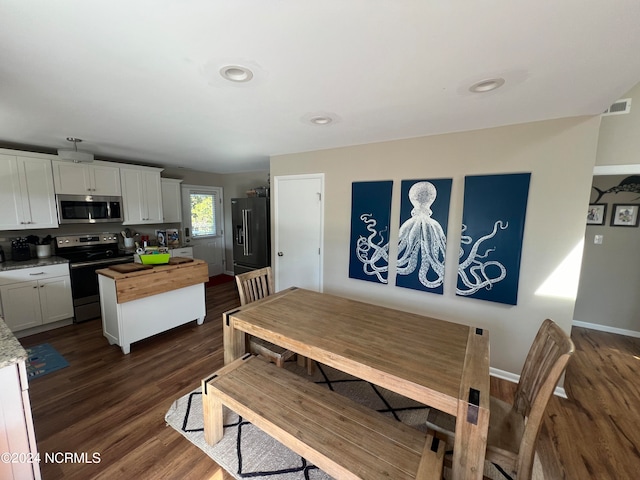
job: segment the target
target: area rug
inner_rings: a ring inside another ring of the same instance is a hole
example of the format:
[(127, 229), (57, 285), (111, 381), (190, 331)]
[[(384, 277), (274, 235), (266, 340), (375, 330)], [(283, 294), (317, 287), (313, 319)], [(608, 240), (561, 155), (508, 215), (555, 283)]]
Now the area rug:
[(30, 347), (25, 349), (28, 356), (26, 363), (27, 373), (29, 379), (34, 379), (69, 366), (69, 364), (60, 353), (58, 353), (50, 344), (47, 343)]
[[(204, 440), (201, 388), (197, 388), (174, 402), (165, 416), (165, 421), (199, 448), (236, 479), (250, 478), (260, 480), (331, 480), (331, 477), (230, 410), (224, 407), (224, 437), (215, 446), (209, 446)], [(285, 367), (313, 381), (364, 405), (377, 410), (385, 415), (424, 431), (429, 408), (421, 404), (379, 387), (326, 366), (317, 364), (314, 375), (308, 376), (305, 369), (297, 366), (295, 362), (288, 362)], [(496, 480), (509, 480), (493, 467), (488, 461), (485, 467), (485, 475)], [(536, 480), (544, 480), (539, 467), (532, 478)], [(445, 478), (451, 478), (448, 468), (445, 472)]]

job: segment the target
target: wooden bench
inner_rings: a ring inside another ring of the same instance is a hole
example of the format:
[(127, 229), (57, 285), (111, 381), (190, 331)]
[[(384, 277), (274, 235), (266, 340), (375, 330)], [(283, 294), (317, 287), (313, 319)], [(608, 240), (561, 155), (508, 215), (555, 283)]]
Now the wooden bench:
[(423, 432), (383, 415), (282, 368), (278, 368), (258, 357), (248, 354), (224, 367), (202, 382), (205, 441), (212, 446), (223, 437), (223, 404), (332, 476), (339, 479), (392, 480), (438, 480), (442, 478), (444, 443)]

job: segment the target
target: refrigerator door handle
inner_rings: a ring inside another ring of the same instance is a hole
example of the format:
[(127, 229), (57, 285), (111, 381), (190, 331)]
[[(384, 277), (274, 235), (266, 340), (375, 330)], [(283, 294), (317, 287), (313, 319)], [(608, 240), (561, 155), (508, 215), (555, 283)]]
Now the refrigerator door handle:
[(244, 217), (243, 219), (244, 225), (245, 241), (244, 248), (244, 253), (247, 257), (252, 254), (251, 247), (252, 240), (251, 211), (250, 209), (243, 210)]
[(246, 226), (247, 228), (246, 210), (242, 208), (242, 226), (243, 248), (243, 255), (246, 256), (247, 254), (247, 243)]

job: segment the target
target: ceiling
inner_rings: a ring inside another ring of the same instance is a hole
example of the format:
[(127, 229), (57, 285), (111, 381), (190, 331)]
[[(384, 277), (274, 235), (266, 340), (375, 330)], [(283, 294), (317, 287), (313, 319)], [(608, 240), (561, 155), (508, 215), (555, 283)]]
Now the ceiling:
[[(54, 149), (71, 147), (65, 137), (84, 139), (78, 148), (104, 158), (222, 173), (268, 169), (269, 156), (549, 119), (599, 113), (640, 81), (640, 3), (636, 0), (597, 1), (593, 0), (482, 0), (323, 0), (113, 0), (106, 2), (67, 0), (0, 0), (0, 142)], [(243, 65), (253, 70), (253, 80), (238, 84), (221, 78), (219, 71), (224, 65)], [(470, 84), (492, 77), (505, 78), (504, 86), (482, 95), (468, 91)], [(333, 117), (328, 125), (313, 125), (308, 120), (315, 116)]]

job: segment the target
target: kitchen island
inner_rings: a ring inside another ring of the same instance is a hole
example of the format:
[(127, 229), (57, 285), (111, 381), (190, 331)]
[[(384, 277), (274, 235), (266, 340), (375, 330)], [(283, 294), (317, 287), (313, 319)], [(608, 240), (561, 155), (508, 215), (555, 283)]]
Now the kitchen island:
[[(112, 268), (97, 270), (99, 285), (103, 332), (109, 343), (119, 345), (124, 354), (129, 354), (131, 344), (135, 342), (195, 320), (199, 325), (203, 323), (206, 312), (205, 297), (205, 284), (208, 280), (208, 264), (202, 260), (189, 260), (184, 263), (148, 266), (139, 266), (140, 270), (127, 272), (116, 271)], [(129, 264), (133, 269), (135, 264)]]

